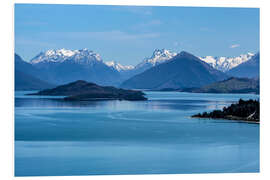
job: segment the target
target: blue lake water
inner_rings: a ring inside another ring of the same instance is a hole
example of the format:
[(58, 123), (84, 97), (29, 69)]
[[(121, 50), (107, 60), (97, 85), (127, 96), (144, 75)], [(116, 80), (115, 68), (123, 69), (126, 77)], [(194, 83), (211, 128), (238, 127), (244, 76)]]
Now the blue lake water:
[(245, 94), (202, 94), (171, 92), (146, 92), (149, 101), (111, 101), (67, 102), (54, 98), (31, 96), (25, 96), (26, 91), (15, 91), (15, 176), (99, 175), (104, 174), (147, 174), (210, 173), (249, 172), (259, 172), (259, 124), (245, 123), (236, 121), (189, 118), (195, 113), (220, 109), (240, 99), (258, 99), (259, 95)]

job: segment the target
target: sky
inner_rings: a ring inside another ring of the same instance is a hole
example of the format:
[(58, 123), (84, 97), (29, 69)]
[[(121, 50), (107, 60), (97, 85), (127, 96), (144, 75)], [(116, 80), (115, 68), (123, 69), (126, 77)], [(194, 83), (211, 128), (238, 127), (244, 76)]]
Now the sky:
[(28, 61), (41, 52), (51, 49), (59, 49), (64, 48), (73, 50), (86, 48), (95, 52), (99, 53), (104, 61), (116, 61), (124, 65), (135, 65), (142, 61), (145, 57), (150, 57), (155, 49), (168, 49), (174, 52), (186, 51), (198, 56), (238, 56), (250, 52), (255, 53), (259, 51), (259, 8), (228, 8), (172, 7), (150, 6), (113, 6), (91, 5), (56, 5), (34, 4), (15, 4), (14, 29), (15, 27), (15, 53), (19, 54), (24, 60)]

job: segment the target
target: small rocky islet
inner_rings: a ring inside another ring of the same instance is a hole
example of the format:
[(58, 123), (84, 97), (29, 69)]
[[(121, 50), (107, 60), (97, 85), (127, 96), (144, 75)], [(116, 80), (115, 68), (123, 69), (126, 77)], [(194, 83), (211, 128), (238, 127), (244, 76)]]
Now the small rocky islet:
[(147, 98), (143, 95), (145, 95), (142, 91), (132, 90), (121, 89), (110, 86), (100, 86), (96, 84), (81, 80), (79, 80), (74, 82), (63, 85), (61, 85), (51, 89), (47, 89), (40, 91), (36, 93), (28, 94), (29, 95), (36, 95), (57, 96), (65, 96), (63, 100), (72, 101), (77, 101), (98, 100), (127, 100), (132, 101), (147, 100)]
[(253, 99), (248, 100), (244, 100), (240, 99), (236, 104), (231, 104), (230, 106), (222, 108), (224, 109), (222, 110), (215, 110), (211, 112), (205, 112), (201, 114), (201, 113), (196, 114), (191, 117), (198, 118), (205, 118), (222, 119), (237, 120), (249, 122), (254, 122), (259, 123), (260, 121), (260, 105), (258, 100), (251, 100)]

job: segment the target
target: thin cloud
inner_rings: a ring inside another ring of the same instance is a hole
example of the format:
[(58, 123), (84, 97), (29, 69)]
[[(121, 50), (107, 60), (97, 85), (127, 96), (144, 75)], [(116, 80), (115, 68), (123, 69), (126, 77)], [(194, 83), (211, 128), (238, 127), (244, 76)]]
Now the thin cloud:
[(179, 46), (183, 46), (185, 44), (183, 42), (175, 41), (174, 43), (173, 41), (173, 46), (178, 47)]
[(113, 10), (122, 11), (122, 12), (126, 12), (134, 14), (142, 15), (147, 16), (151, 16), (153, 14), (152, 9), (152, 7), (148, 7), (136, 6), (122, 6), (120, 7), (113, 7)]
[(152, 29), (150, 28), (154, 28), (163, 24), (162, 23), (160, 20), (156, 19), (150, 21), (149, 22), (139, 23), (131, 26), (130, 29), (138, 31), (146, 31)]
[(131, 40), (140, 40), (156, 38), (160, 37), (160, 34), (158, 33), (153, 32), (149, 33), (129, 33), (122, 31), (117, 30), (113, 30), (113, 31), (92, 32), (48, 32), (42, 34), (46, 36), (47, 36), (61, 37), (59, 38), (72, 39), (78, 40), (83, 39), (89, 39), (108, 40), (120, 41)]
[(29, 39), (20, 37), (16, 37), (15, 39), (15, 43), (18, 45), (27, 46), (37, 46), (46, 47), (50, 47), (54, 46), (54, 44), (38, 40), (33, 39)]
[[(15, 43), (17, 47), (22, 46), (30, 46), (46, 48), (53, 48), (63, 40), (72, 42), (77, 41), (87, 42), (87, 41), (91, 42), (92, 40), (97, 41), (102, 41), (115, 43), (119, 43), (142, 42), (144, 43), (145, 41), (155, 39), (160, 37), (160, 33), (129, 33), (115, 30), (115, 31), (93, 32), (44, 32), (36, 34), (34, 34), (32, 38), (18, 37), (20, 36), (15, 37)], [(51, 42), (55, 42), (56, 43), (51, 43)]]
[(235, 48), (240, 47), (240, 44), (234, 44), (229, 47), (231, 48)]

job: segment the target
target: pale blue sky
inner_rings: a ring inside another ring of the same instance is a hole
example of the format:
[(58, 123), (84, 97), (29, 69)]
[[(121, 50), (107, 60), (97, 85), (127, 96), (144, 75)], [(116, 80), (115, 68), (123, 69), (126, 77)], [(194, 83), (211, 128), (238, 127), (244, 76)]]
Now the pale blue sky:
[(149, 57), (156, 48), (163, 48), (178, 52), (184, 50), (199, 56), (204, 56), (208, 55), (217, 56), (237, 56), (243, 53), (259, 51), (259, 8), (222, 8), (178, 7), (153, 7), (125, 6), (104, 6), (82, 5), (47, 5), (15, 4), (15, 52), (22, 56), (24, 60), (29, 60), (40, 52), (50, 49), (58, 49), (62, 48), (71, 49), (81, 49), (86, 48), (93, 50), (101, 55), (104, 61), (114, 60), (125, 65), (134, 65), (140, 62), (145, 57)]

